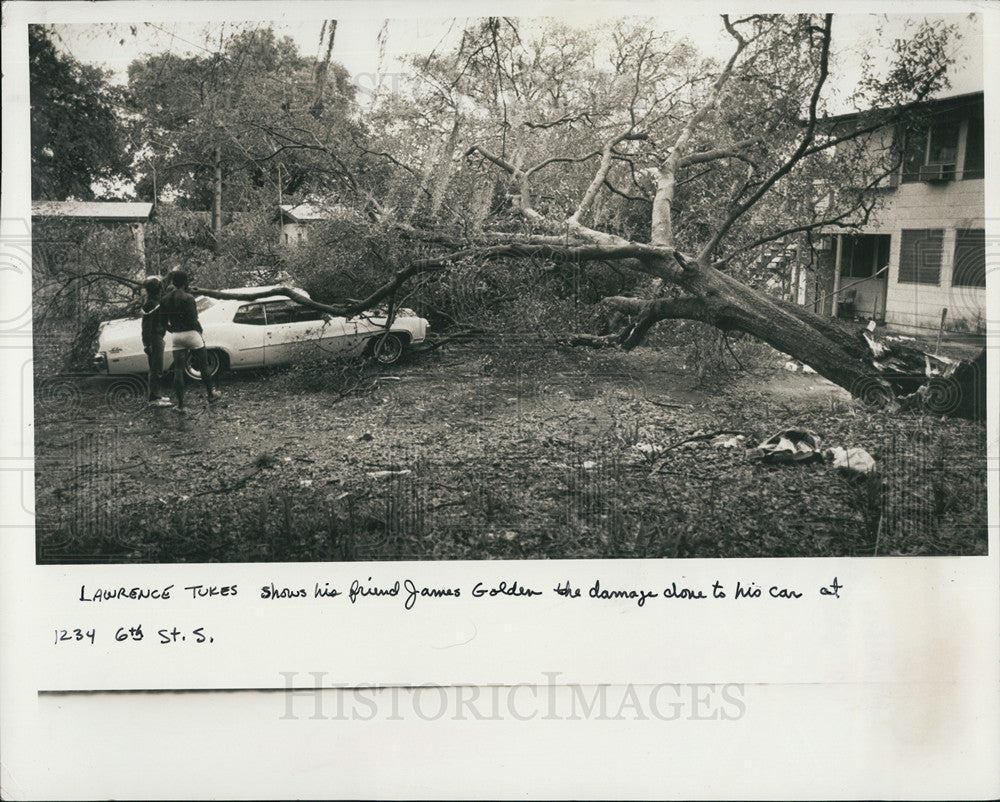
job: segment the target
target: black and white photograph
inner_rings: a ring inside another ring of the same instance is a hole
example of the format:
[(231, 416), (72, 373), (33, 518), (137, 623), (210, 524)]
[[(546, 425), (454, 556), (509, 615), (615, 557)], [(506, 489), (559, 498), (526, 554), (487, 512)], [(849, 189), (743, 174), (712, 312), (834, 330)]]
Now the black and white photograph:
[(986, 276), (998, 259), (986, 232), (982, 18), (976, 14), (746, 14), (568, 19), (488, 16), (448, 19), (83, 23), (30, 25), (32, 289), (37, 559), (40, 564), (307, 561), (920, 556), (986, 554)]
[(997, 324), (997, 155), (1000, 12), (981, 2), (844, 2), (828, 8), (761, 2), (674, 4), (641, 0), (34, 2), (4, 4), (0, 336), (0, 798), (7, 799), (631, 799), (996, 799), (1000, 793), (1000, 593)]

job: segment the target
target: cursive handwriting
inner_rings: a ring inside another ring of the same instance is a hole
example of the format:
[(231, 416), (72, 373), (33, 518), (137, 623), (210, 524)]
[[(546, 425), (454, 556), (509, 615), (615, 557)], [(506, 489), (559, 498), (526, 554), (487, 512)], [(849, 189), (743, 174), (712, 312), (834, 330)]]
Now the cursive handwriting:
[(600, 580), (596, 580), (594, 584), (589, 591), (589, 596), (592, 598), (605, 600), (618, 599), (636, 599), (639, 607), (643, 606), (648, 598), (656, 598), (659, 594), (653, 591), (629, 589), (625, 590), (605, 590), (600, 587)]
[[(398, 595), (400, 590), (400, 584), (398, 580), (391, 586), (387, 588), (380, 588), (376, 586), (364, 586), (358, 580), (354, 580), (351, 585), (348, 596), (352, 604), (356, 602), (358, 598), (385, 596), (394, 597)], [(367, 581), (371, 582), (373, 578), (369, 577)]]
[(458, 598), (461, 594), (460, 588), (436, 588), (422, 587), (418, 589), (411, 579), (405, 579), (404, 586), (408, 594), (404, 604), (406, 610), (412, 609), (418, 597), (433, 598), (453, 597)]
[(483, 587), (483, 582), (478, 582), (474, 587), (472, 591), (472, 597), (479, 598), (485, 596), (494, 597), (498, 596), (521, 597), (530, 597), (542, 595), (542, 591), (526, 587), (521, 585), (515, 580), (509, 586), (506, 581), (499, 582), (495, 587), (489, 588)]

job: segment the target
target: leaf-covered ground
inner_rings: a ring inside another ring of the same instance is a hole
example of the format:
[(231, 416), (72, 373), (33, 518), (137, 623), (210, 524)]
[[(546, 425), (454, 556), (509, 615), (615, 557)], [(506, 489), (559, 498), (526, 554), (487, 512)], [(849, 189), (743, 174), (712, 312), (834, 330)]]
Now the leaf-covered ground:
[[(787, 556), (977, 554), (986, 553), (986, 445), (984, 424), (867, 410), (820, 377), (785, 372), (776, 353), (757, 361), (765, 366), (715, 375), (701, 384), (681, 348), (641, 348), (628, 354), (478, 344), (420, 354), (392, 370), (336, 366), (235, 374), (222, 381), (225, 403), (209, 408), (200, 387), (191, 387), (189, 415), (138, 405), (127, 387), (93, 379), (37, 379), (35, 423), (38, 558), (42, 562), (304, 561), (308, 560)], [(823, 436), (823, 446), (859, 446), (872, 453), (881, 471), (871, 479), (849, 479), (827, 464), (764, 465), (752, 447), (781, 428), (806, 427)], [(749, 448), (720, 448), (698, 437), (720, 431), (742, 433)], [(645, 445), (667, 449), (657, 456), (644, 453)]]

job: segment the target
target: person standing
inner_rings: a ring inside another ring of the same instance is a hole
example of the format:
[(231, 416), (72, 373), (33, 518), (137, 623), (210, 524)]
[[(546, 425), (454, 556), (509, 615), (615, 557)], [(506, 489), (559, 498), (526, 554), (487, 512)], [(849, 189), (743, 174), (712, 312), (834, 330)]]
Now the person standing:
[(189, 356), (193, 365), (200, 373), (206, 389), (209, 403), (215, 403), (221, 396), (214, 390), (212, 378), (208, 370), (208, 358), (195, 299), (188, 291), (189, 279), (183, 270), (173, 270), (168, 277), (169, 290), (161, 297), (160, 309), (166, 320), (167, 330), (171, 332), (173, 359), (174, 388), (177, 398), (177, 412), (184, 412), (185, 378), (185, 367)]
[(172, 406), (169, 398), (160, 395), (160, 382), (163, 371), (164, 341), (166, 329), (166, 322), (160, 308), (163, 286), (161, 279), (156, 276), (149, 276), (144, 281), (142, 286), (146, 296), (141, 308), (142, 313), (141, 330), (143, 347), (147, 357), (149, 371), (147, 399), (149, 406), (162, 407)]

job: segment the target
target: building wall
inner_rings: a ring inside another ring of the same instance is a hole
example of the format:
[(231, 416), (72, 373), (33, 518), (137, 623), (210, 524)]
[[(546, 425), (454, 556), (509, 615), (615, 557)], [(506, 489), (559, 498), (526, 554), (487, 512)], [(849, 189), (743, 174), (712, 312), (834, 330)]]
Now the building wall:
[(281, 231), (281, 244), (292, 246), (296, 246), (301, 242), (306, 242), (308, 238), (306, 227), (303, 223), (288, 222), (283, 225)]
[(842, 287), (847, 287), (847, 290), (842, 290), (840, 294), (842, 304), (849, 290), (853, 290), (855, 294), (854, 306), (856, 314), (863, 316), (866, 320), (873, 317), (877, 320), (883, 320), (886, 312), (884, 278), (881, 276), (877, 278), (862, 279), (842, 276)]
[[(900, 328), (917, 329), (938, 329), (943, 308), (948, 309), (946, 329), (975, 331), (985, 325), (985, 287), (952, 287), (952, 271), (957, 229), (985, 228), (984, 180), (978, 179), (946, 182), (942, 184), (920, 183), (901, 184), (891, 195), (876, 224), (867, 228), (865, 233), (884, 233), (892, 236), (886, 308), (886, 323)], [(943, 229), (944, 236), (939, 285), (899, 283), (900, 249), (903, 229)]]

